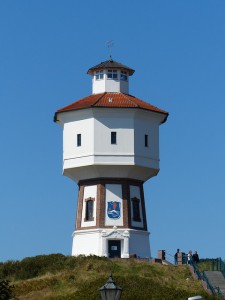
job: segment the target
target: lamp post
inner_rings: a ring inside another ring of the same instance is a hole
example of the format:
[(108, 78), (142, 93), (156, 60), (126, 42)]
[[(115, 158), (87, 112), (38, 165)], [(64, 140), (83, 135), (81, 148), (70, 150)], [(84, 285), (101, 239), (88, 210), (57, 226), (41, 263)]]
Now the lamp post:
[(99, 289), (101, 297), (102, 300), (120, 300), (122, 292), (122, 288), (116, 285), (116, 284), (112, 277), (112, 273), (104, 286), (103, 286)]

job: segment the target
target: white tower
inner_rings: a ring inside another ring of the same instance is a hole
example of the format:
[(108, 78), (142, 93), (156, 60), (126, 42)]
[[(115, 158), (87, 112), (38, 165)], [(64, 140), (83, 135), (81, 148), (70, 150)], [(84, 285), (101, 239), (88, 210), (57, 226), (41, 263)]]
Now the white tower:
[(157, 175), (159, 171), (159, 126), (167, 120), (168, 113), (129, 94), (129, 76), (133, 75), (134, 70), (111, 59), (89, 69), (88, 72), (92, 77), (93, 94), (77, 101), (57, 111), (54, 119), (63, 129), (63, 174), (75, 181), (79, 187), (75, 232), (73, 232), (73, 240), (72, 255), (92, 255), (127, 258), (134, 253), (141, 257), (150, 257), (149, 233), (147, 227), (143, 183), (150, 178)]

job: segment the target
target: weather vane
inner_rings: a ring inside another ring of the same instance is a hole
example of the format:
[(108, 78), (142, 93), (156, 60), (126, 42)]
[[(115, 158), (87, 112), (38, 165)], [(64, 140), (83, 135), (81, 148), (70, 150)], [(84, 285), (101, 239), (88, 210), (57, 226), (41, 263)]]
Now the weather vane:
[(109, 55), (111, 58), (111, 51), (114, 44), (113, 40), (108, 40), (107, 42), (106, 40), (106, 45), (109, 50)]

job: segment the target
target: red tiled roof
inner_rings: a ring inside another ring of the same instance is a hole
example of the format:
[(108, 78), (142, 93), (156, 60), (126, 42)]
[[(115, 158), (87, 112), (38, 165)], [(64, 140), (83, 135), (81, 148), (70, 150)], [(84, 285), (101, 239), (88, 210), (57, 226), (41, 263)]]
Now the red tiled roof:
[(167, 112), (156, 107), (137, 98), (133, 96), (121, 93), (116, 93), (104, 92), (106, 93), (97, 94), (93, 94), (79, 100), (75, 102), (56, 111), (55, 117), (55, 121), (58, 113), (76, 110), (93, 107), (97, 107), (118, 108), (138, 108), (155, 112), (160, 113), (165, 115), (165, 118), (164, 122), (165, 122), (168, 116), (168, 112)]

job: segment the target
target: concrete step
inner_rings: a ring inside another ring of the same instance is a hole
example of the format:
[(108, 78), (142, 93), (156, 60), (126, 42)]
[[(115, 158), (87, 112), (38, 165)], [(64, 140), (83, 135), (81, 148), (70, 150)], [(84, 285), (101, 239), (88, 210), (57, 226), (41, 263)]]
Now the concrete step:
[(224, 278), (222, 273), (219, 271), (205, 271), (205, 275), (206, 275), (208, 279), (210, 284), (214, 287), (219, 287), (221, 292), (222, 292), (222, 293), (225, 298), (225, 278)]

